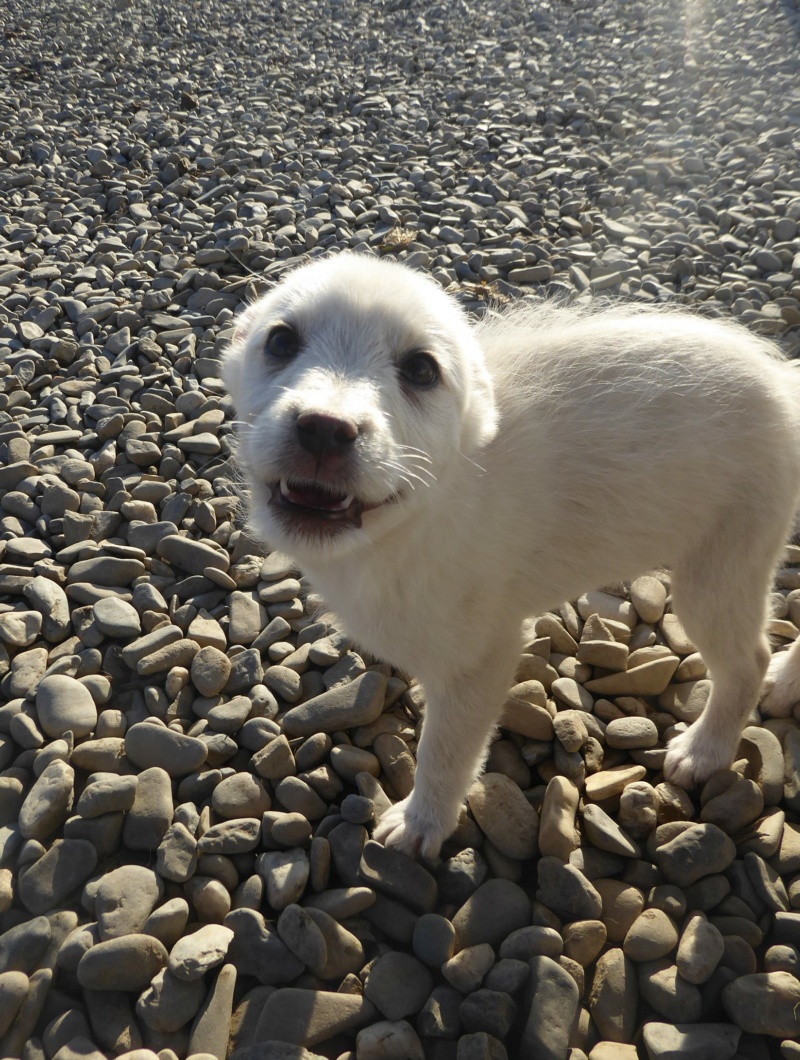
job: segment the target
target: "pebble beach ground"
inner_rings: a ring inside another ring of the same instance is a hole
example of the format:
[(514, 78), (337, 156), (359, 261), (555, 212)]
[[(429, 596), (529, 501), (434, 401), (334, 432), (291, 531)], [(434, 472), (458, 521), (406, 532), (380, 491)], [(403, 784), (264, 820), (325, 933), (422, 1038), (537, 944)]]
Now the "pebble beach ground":
[[(439, 863), (416, 863), (369, 840), (372, 820), (411, 788), (422, 698), (418, 687), (315, 618), (313, 592), (286, 558), (262, 553), (242, 521), (230, 407), (218, 371), (236, 308), (305, 257), (349, 248), (398, 258), (429, 272), (474, 311), (518, 297), (673, 299), (711, 315), (733, 316), (800, 355), (800, 13), (792, 0), (600, 0), (296, 1), (8, 0), (0, 16), (0, 1057), (46, 1060), (211, 1060), (759, 1060), (800, 1058), (800, 716), (751, 718), (735, 766), (690, 795), (662, 780), (665, 742), (701, 711), (709, 686), (703, 663), (670, 610), (668, 573), (592, 592), (526, 624), (517, 676), (486, 771)], [(800, 548), (790, 546), (772, 598), (770, 632), (779, 651), (800, 629)]]

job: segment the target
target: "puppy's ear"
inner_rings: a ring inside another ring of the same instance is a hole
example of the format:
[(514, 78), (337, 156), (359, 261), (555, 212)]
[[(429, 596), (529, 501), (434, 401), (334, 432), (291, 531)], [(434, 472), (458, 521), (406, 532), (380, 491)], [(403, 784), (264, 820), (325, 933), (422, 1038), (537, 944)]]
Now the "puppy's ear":
[(478, 449), (492, 441), (497, 433), (499, 425), (499, 417), (494, 395), (494, 388), (491, 376), (478, 350), (476, 355), (471, 360), (462, 431), (462, 452), (469, 452)]
[(222, 363), (222, 374), (223, 380), (236, 408), (240, 408), (243, 386), (242, 378), (244, 366), (244, 355), (253, 317), (252, 307), (247, 307), (236, 317), (234, 334), (223, 356)]

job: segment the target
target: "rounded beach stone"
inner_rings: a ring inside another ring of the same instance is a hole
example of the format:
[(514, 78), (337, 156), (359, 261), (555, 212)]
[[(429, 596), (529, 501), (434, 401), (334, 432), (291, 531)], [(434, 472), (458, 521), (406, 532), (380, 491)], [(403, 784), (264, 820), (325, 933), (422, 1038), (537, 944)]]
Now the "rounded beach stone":
[(78, 964), (77, 975), (80, 985), (88, 990), (140, 992), (147, 986), (158, 971), (167, 964), (168, 954), (163, 944), (152, 936), (136, 933), (100, 941), (85, 953)]
[(677, 1022), (682, 1019), (688, 1022), (698, 1022), (701, 1014), (702, 998), (699, 989), (682, 979), (675, 964), (667, 958), (661, 960), (638, 965), (639, 992), (643, 1000), (657, 1012), (671, 1022)]
[(101, 632), (112, 638), (126, 638), (131, 639), (139, 636), (141, 632), (141, 619), (139, 614), (131, 604), (124, 600), (111, 596), (97, 601), (93, 606), (94, 621)]
[(659, 959), (672, 952), (678, 943), (678, 931), (673, 921), (661, 909), (645, 909), (630, 926), (623, 943), (623, 951), (632, 961), (645, 962)]
[(595, 960), (603, 948), (607, 939), (607, 929), (601, 920), (578, 920), (564, 926), (562, 931), (564, 955), (586, 968)]
[(199, 650), (192, 660), (190, 669), (191, 679), (198, 692), (203, 696), (211, 697), (222, 692), (226, 685), (231, 672), (232, 664), (227, 655), (220, 649), (212, 645), (206, 645)]
[(364, 994), (388, 1020), (399, 1020), (419, 1012), (433, 988), (433, 978), (428, 968), (413, 956), (399, 951), (392, 951), (381, 956), (371, 964), (364, 985)]
[(42, 730), (50, 737), (59, 738), (70, 730), (76, 738), (88, 736), (94, 729), (97, 723), (97, 707), (88, 689), (79, 681), (72, 677), (62, 674), (53, 674), (43, 678), (39, 684), (36, 695), (36, 714)]
[(621, 749), (646, 749), (655, 747), (658, 742), (658, 730), (655, 724), (649, 717), (626, 717), (611, 720), (607, 726), (605, 734), (606, 743), (611, 747)]
[(576, 920), (599, 920), (602, 909), (602, 899), (596, 888), (576, 867), (553, 856), (541, 857), (538, 866), (538, 886), (535, 899), (565, 922)]
[(20, 809), (18, 821), (19, 831), (24, 838), (44, 841), (57, 828), (65, 822), (72, 804), (74, 779), (74, 771), (70, 765), (57, 758), (46, 766), (29, 791)]
[(283, 988), (274, 992), (265, 1002), (254, 1035), (255, 1042), (273, 1040), (310, 1046), (326, 1041), (337, 1034), (349, 1034), (365, 1025), (374, 1023), (378, 1014), (374, 1005), (360, 994), (338, 993), (313, 989)]
[(339, 685), (287, 711), (283, 719), (284, 730), (288, 736), (309, 736), (319, 732), (333, 732), (357, 726), (369, 724), (377, 719), (383, 711), (387, 680), (380, 672), (368, 671), (346, 684)]
[(735, 858), (736, 849), (732, 840), (716, 825), (708, 823), (692, 825), (656, 850), (656, 861), (667, 880), (681, 887), (687, 887), (705, 876), (724, 872)]
[(624, 1043), (631, 1041), (635, 1028), (638, 993), (635, 966), (620, 948), (611, 948), (598, 959), (589, 995), (589, 1010), (603, 1040)]
[(163, 893), (163, 884), (152, 870), (138, 865), (123, 865), (103, 875), (97, 886), (95, 901), (95, 914), (97, 919), (99, 936), (102, 941), (142, 931), (145, 924)]
[(206, 924), (190, 934), (184, 936), (175, 943), (169, 954), (169, 971), (180, 980), (189, 981), (200, 979), (207, 971), (223, 962), (234, 934), (231, 928), (218, 924)]
[(571, 975), (555, 961), (546, 956), (536, 956), (529, 960), (530, 974), (525, 990), (524, 1006), (527, 1010), (527, 1019), (521, 1036), (521, 1050), (523, 1055), (549, 1057), (566, 1056), (579, 1006), (579, 993), (577, 984)]
[(125, 747), (126, 753), (133, 763), (142, 769), (157, 767), (161, 768), (171, 777), (181, 777), (196, 771), (206, 760), (208, 753), (208, 745), (201, 740), (178, 732), (163, 725), (150, 722), (141, 722), (131, 726), (127, 731), (125, 737)]
[(678, 971), (682, 978), (691, 984), (699, 985), (708, 981), (722, 958), (725, 948), (723, 937), (717, 927), (709, 923), (702, 912), (691, 914), (685, 924), (678, 948), (676, 960)]
[(364, 883), (382, 893), (401, 902), (420, 913), (431, 912), (436, 904), (438, 890), (435, 878), (421, 865), (399, 852), (385, 847), (374, 841), (368, 841), (363, 848), (356, 883)]
[(538, 815), (517, 785), (507, 776), (497, 773), (488, 773), (479, 778), (468, 792), (467, 799), (470, 809), (485, 835), (495, 847), (508, 857), (518, 860), (531, 859), (536, 854), (539, 825)]
[(382, 1020), (360, 1030), (356, 1037), (356, 1057), (360, 1060), (425, 1060), (425, 1053), (418, 1034), (407, 1020), (394, 1021)]
[(495, 951), (488, 943), (482, 943), (477, 945), (464, 948), (457, 953), (441, 967), (441, 972), (448, 983), (463, 994), (467, 994), (479, 988), (486, 974), (495, 962)]
[(29, 972), (34, 970), (51, 939), (51, 924), (46, 916), (39, 916), (14, 925), (0, 935), (0, 966), (4, 972), (18, 971)]
[(741, 1033), (740, 1029), (730, 1024), (722, 1023), (704, 1023), (700, 1024), (682, 1023), (673, 1024), (648, 1021), (643, 1026), (643, 1039), (648, 1052), (649, 1060), (669, 1060), (674, 1057), (689, 1060), (706, 1060), (710, 1058), (717, 1060), (731, 1060), (736, 1055)]
[(177, 978), (165, 967), (158, 971), (147, 988), (142, 993), (136, 1003), (135, 1009), (137, 1017), (155, 1031), (168, 1034), (179, 1030), (195, 1017), (207, 993), (205, 984), (202, 979), (184, 981)]
[(797, 1038), (800, 1033), (800, 983), (791, 973), (781, 971), (743, 975), (726, 986), (722, 993), (722, 1004), (730, 1019), (745, 1033), (780, 1038)]
[(481, 885), (461, 907), (452, 919), (456, 935), (458, 949), (470, 947), (483, 943), (497, 946), (514, 931), (530, 924), (531, 918), (530, 900), (524, 890), (510, 880), (492, 879)]
[(29, 980), (27, 975), (20, 971), (11, 970), (0, 973), (0, 1036), (4, 1035), (12, 1024), (27, 995), (29, 987)]
[(246, 773), (238, 773), (224, 779), (215, 787), (212, 797), (212, 807), (219, 816), (226, 819), (251, 818), (258, 818), (271, 807), (271, 800), (264, 786), (258, 778)]
[(554, 856), (565, 862), (579, 843), (575, 825), (575, 818), (581, 793), (577, 786), (566, 777), (557, 774), (548, 781), (542, 806), (538, 839), (539, 850), (542, 856)]
[(157, 849), (171, 822), (173, 815), (172, 787), (169, 774), (161, 767), (153, 767), (140, 772), (133, 805), (125, 817), (123, 829), (123, 842), (130, 849), (151, 851)]
[(46, 913), (60, 905), (64, 899), (91, 876), (97, 863), (97, 851), (91, 843), (83, 839), (65, 839), (56, 841), (45, 853), (20, 873), (19, 886), (19, 896), (22, 903), (34, 915)]

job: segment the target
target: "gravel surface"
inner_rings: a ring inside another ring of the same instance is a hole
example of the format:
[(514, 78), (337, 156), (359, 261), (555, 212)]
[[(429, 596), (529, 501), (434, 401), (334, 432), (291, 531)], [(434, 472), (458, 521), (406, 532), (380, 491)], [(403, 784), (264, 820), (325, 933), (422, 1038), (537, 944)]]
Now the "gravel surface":
[[(679, 2), (328, 0), (153, 5), (147, 0), (8, 0), (0, 17), (0, 818), (0, 1055), (35, 1060), (163, 1059), (328, 1060), (648, 1060), (800, 1057), (800, 707), (791, 718), (751, 718), (735, 765), (691, 795), (662, 781), (664, 744), (699, 712), (709, 689), (703, 664), (669, 609), (668, 574), (595, 591), (527, 624), (517, 678), (484, 776), (439, 864), (418, 864), (369, 840), (371, 821), (412, 786), (420, 690), (314, 617), (314, 595), (286, 558), (262, 555), (241, 525), (229, 406), (218, 365), (237, 307), (305, 255), (353, 247), (425, 268), (479, 313), (491, 298), (623, 295), (646, 301), (671, 299), (742, 321), (800, 354), (799, 13), (793, 0)], [(792, 547), (773, 596), (771, 632), (779, 649), (799, 635), (800, 548)]]

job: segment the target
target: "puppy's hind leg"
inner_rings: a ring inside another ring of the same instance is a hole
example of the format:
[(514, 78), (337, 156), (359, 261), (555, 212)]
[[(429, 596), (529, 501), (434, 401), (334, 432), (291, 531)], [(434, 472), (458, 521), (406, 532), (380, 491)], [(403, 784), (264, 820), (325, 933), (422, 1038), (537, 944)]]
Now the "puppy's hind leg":
[(414, 791), (384, 813), (374, 831), (374, 838), (410, 856), (435, 857), (444, 841), (456, 828), (466, 793), (483, 766), (488, 743), (511, 684), (519, 646), (512, 632), (504, 645), (484, 654), (480, 664), (456, 676), (452, 674), (422, 681), (426, 697), (426, 708), (418, 751)]
[(715, 771), (729, 767), (734, 759), (743, 727), (756, 704), (770, 657), (769, 645), (764, 633), (767, 596), (782, 543), (774, 526), (765, 525), (765, 516), (740, 510), (731, 516), (700, 548), (673, 571), (673, 600), (676, 613), (704, 659), (712, 681), (712, 692), (701, 716), (687, 731), (669, 742), (664, 769), (667, 779), (685, 787), (704, 782)]

